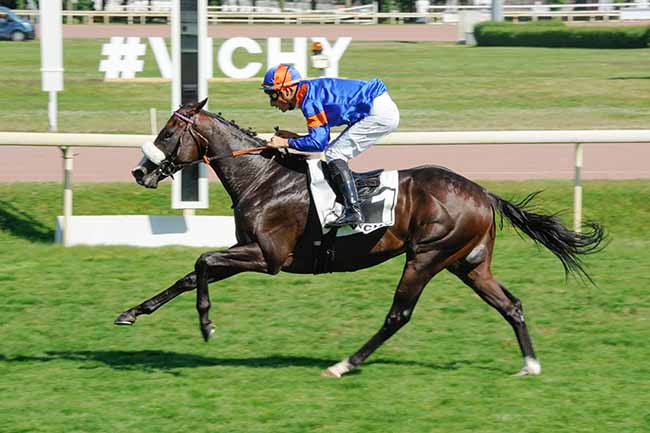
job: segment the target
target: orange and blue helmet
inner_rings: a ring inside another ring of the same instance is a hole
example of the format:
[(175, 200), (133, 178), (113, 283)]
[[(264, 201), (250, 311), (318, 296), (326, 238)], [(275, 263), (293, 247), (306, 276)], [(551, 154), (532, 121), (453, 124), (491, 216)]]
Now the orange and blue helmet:
[(280, 90), (291, 86), (301, 81), (301, 77), (297, 69), (293, 65), (283, 64), (279, 64), (279, 65), (272, 67), (266, 72), (261, 88), (263, 90)]

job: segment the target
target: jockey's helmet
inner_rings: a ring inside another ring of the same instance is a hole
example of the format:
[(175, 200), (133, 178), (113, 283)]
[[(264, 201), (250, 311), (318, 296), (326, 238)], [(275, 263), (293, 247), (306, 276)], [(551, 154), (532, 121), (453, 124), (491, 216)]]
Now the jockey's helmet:
[(277, 91), (291, 86), (297, 83), (302, 79), (298, 71), (293, 65), (284, 64), (280, 64), (270, 68), (265, 74), (261, 89), (267, 91)]

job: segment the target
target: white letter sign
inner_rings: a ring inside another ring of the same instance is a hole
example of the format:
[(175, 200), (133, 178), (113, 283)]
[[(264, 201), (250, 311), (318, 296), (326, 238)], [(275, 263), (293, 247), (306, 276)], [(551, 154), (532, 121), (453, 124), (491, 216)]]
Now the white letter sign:
[(325, 70), (325, 76), (330, 77), (339, 77), (339, 72), (338, 67), (339, 61), (353, 38), (349, 37), (342, 37), (337, 39), (333, 47), (331, 47), (327, 39), (323, 37), (311, 37), (312, 41), (321, 43), (323, 47), (323, 54), (327, 56), (329, 61), (329, 65)]
[(257, 62), (249, 63), (245, 68), (237, 68), (232, 61), (232, 55), (237, 48), (245, 48), (249, 53), (256, 54), (262, 53), (262, 49), (256, 41), (252, 39), (244, 37), (236, 37), (225, 41), (220, 48), (218, 55), (218, 61), (220, 68), (227, 77), (243, 79), (255, 77), (261, 69), (262, 64)]
[(307, 38), (300, 38), (293, 38), (293, 52), (285, 52), (281, 51), (281, 38), (268, 38), (267, 43), (267, 65), (269, 68), (280, 63), (289, 63), (294, 65), (300, 74), (304, 77), (308, 77), (307, 60)]

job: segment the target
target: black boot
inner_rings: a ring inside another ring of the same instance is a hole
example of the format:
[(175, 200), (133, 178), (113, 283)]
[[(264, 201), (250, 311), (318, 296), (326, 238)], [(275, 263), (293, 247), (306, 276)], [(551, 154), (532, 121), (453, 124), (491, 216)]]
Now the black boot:
[(327, 227), (339, 227), (349, 225), (354, 225), (363, 223), (363, 216), (361, 211), (359, 198), (354, 180), (349, 168), (347, 162), (341, 159), (338, 159), (328, 162), (328, 168), (329, 168), (333, 185), (341, 195), (343, 199), (344, 210), (337, 220), (327, 224)]

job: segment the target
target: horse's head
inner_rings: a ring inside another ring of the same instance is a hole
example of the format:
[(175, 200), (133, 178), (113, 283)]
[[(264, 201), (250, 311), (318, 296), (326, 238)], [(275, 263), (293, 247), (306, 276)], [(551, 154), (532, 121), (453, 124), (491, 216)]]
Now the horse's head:
[(208, 141), (200, 130), (199, 124), (200, 120), (198, 115), (207, 101), (207, 98), (195, 104), (187, 104), (174, 112), (158, 135), (153, 143), (149, 142), (142, 145), (144, 156), (138, 165), (131, 171), (137, 183), (148, 188), (156, 188), (159, 182), (165, 178), (171, 176), (184, 167), (200, 160), (207, 152)]

